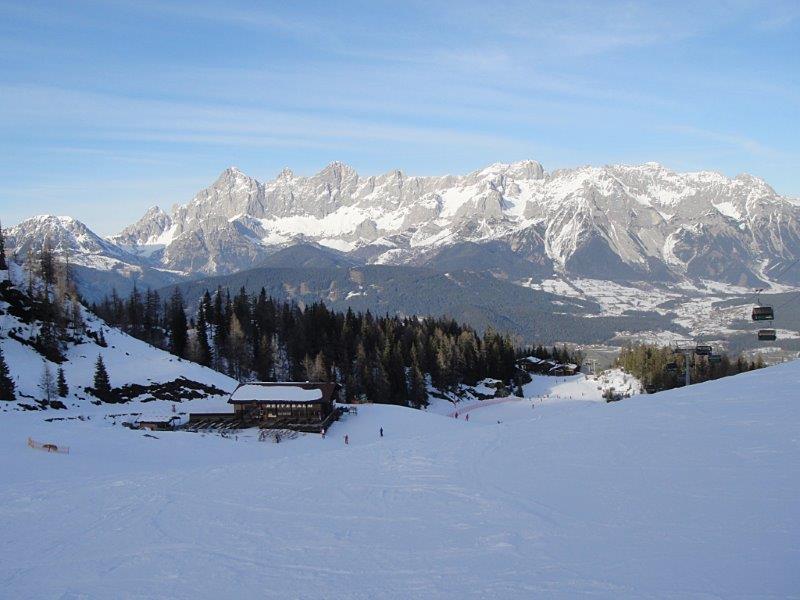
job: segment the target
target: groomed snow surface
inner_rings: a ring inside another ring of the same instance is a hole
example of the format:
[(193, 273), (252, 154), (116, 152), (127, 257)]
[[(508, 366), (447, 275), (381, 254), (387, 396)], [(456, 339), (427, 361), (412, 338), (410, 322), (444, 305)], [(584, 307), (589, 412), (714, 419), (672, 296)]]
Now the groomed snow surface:
[[(552, 379), (563, 395), (537, 382), (536, 399), (512, 400), (470, 410), (470, 421), (393, 406), (365, 406), (332, 427), (326, 440), (312, 434), (276, 443), (259, 442), (256, 432), (240, 432), (238, 439), (184, 432), (157, 432), (152, 438), (101, 419), (43, 422), (60, 411), (0, 414), (0, 598), (574, 598), (795, 598), (800, 590), (800, 402), (800, 361), (674, 391), (611, 403), (576, 399), (580, 380)], [(70, 446), (70, 454), (51, 454), (26, 447), (26, 438)], [(548, 401), (550, 391), (563, 401)]]

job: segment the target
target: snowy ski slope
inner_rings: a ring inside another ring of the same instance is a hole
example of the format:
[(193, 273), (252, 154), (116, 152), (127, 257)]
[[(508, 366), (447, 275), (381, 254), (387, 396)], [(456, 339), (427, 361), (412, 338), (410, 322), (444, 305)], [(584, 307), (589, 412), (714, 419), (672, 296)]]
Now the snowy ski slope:
[[(101, 419), (43, 422), (60, 411), (0, 414), (0, 598), (576, 598), (795, 598), (800, 590), (800, 405), (797, 400), (800, 361), (691, 387), (607, 404), (594, 399), (566, 401), (516, 400), (472, 410), (470, 421), (392, 406), (365, 406), (333, 427), (326, 439), (309, 435), (277, 444), (258, 442), (254, 432), (241, 432), (238, 439), (181, 432), (146, 437)], [(26, 447), (26, 437), (71, 446), (69, 455), (49, 454)], [(548, 393), (539, 382), (536, 396)]]

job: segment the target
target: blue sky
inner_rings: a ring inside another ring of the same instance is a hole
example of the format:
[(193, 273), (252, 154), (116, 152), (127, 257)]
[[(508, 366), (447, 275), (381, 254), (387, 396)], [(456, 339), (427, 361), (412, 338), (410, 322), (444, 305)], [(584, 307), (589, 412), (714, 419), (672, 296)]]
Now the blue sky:
[(273, 178), (285, 165), (300, 174), (312, 174), (333, 160), (348, 162), (364, 175), (400, 168), (410, 174), (464, 173), (493, 162), (534, 158), (549, 170), (586, 164), (660, 162), (677, 170), (714, 169), (731, 176), (744, 171), (763, 177), (781, 193), (800, 197), (800, 1), (632, 2), (294, 2), (226, 3), (131, 0), (114, 1), (0, 2), (0, 218), (9, 225), (35, 214), (50, 213), (75, 215), (101, 234), (110, 234), (138, 218), (148, 206), (186, 202), (230, 164), (261, 180)]

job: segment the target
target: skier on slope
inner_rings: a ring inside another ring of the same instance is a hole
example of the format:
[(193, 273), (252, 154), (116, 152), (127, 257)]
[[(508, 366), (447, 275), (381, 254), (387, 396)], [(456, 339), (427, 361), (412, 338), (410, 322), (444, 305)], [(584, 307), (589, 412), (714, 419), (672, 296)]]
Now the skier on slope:
[(344, 441), (345, 445), (349, 445), (349, 436), (346, 434), (344, 437)]
[(385, 436), (384, 435), (383, 429), (384, 428), (380, 427), (380, 436), (381, 438)]
[(469, 414), (467, 413), (465, 417), (465, 419), (468, 423), (469, 419)]

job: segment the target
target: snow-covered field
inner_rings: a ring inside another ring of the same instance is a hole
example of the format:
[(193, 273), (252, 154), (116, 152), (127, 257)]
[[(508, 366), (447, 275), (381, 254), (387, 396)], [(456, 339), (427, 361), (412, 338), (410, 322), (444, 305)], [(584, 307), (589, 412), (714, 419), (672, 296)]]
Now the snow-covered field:
[[(311, 434), (277, 444), (258, 442), (255, 433), (241, 432), (237, 439), (185, 432), (155, 433), (155, 438), (111, 424), (107, 419), (43, 421), (66, 411), (0, 413), (0, 598), (430, 598), (570, 598), (582, 595), (603, 598), (795, 598), (800, 590), (800, 446), (799, 361), (691, 387), (609, 404), (573, 397), (588, 388), (577, 378), (536, 378), (525, 392), (542, 400), (510, 400), (473, 409), (470, 421), (392, 406), (365, 406), (332, 427), (326, 440)], [(70, 446), (70, 454), (50, 454), (26, 447), (27, 437)], [(574, 401), (548, 401), (547, 396), (572, 396)]]
[(623, 314), (627, 311), (654, 311), (665, 302), (679, 298), (681, 294), (666, 291), (647, 284), (632, 285), (624, 285), (609, 281), (580, 278), (569, 281), (563, 278), (547, 279), (537, 282), (530, 280), (519, 283), (523, 286), (559, 295), (584, 299), (590, 299), (601, 305), (603, 316), (618, 316)]

